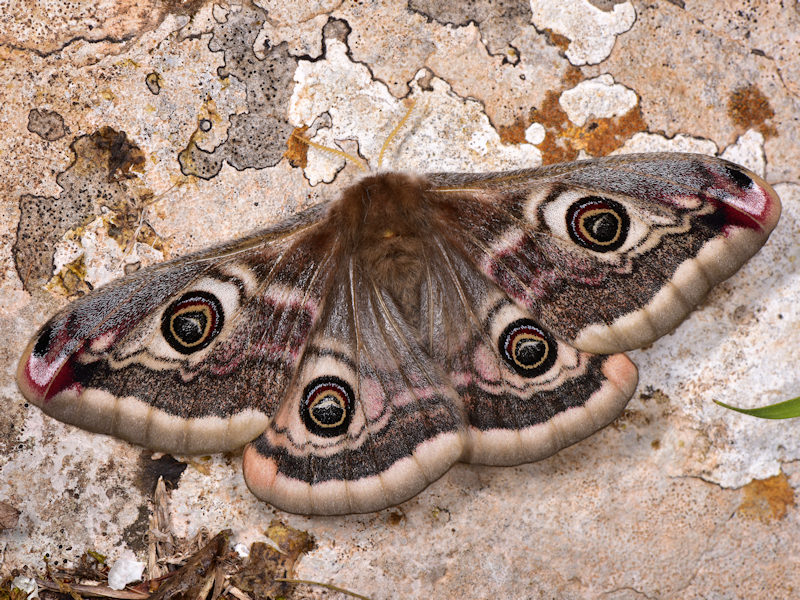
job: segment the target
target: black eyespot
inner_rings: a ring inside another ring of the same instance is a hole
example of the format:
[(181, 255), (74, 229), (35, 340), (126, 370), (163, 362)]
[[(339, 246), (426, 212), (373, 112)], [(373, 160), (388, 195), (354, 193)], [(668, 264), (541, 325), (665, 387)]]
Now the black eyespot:
[(48, 323), (41, 331), (32, 351), (33, 355), (40, 357), (45, 356), (50, 346), (53, 332), (52, 328)]
[(753, 185), (753, 181), (750, 177), (740, 170), (736, 168), (730, 166), (725, 169), (728, 175), (736, 184), (739, 188), (744, 189), (749, 189)]
[(606, 252), (616, 250), (624, 244), (628, 234), (630, 225), (630, 220), (624, 207), (619, 203), (613, 200), (597, 196), (587, 196), (573, 203), (569, 208), (566, 215), (567, 230), (572, 240), (583, 247), (598, 252)]
[(524, 377), (536, 377), (548, 371), (555, 362), (557, 354), (557, 345), (552, 337), (530, 319), (519, 319), (508, 325), (499, 338), (498, 347), (501, 356), (511, 368)]
[(202, 131), (206, 132), (212, 129), (212, 122), (208, 119), (201, 119), (199, 125), (199, 127)]
[(317, 377), (309, 383), (304, 390), (300, 408), (301, 415), (306, 428), (313, 434), (324, 437), (333, 437), (341, 435), (347, 432), (352, 416), (354, 404), (354, 395), (351, 387), (343, 380), (334, 376)]
[(161, 330), (165, 339), (173, 349), (183, 354), (190, 354), (206, 348), (216, 337), (222, 329), (224, 322), (224, 312), (221, 303), (213, 294), (203, 291), (193, 291), (185, 294), (171, 304), (164, 312), (161, 323)]

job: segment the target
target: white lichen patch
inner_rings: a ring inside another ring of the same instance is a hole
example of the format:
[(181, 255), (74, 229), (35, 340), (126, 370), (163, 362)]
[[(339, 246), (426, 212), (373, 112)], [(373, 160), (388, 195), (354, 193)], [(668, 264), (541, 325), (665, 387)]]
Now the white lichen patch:
[(129, 264), (141, 263), (145, 265), (154, 263), (163, 260), (163, 254), (149, 246), (136, 242), (128, 249), (123, 248), (109, 235), (107, 222), (101, 217), (96, 219), (86, 227), (81, 238), (81, 245), (84, 251), (84, 263), (86, 267), (86, 281), (96, 287), (125, 275), (125, 266)]
[(764, 178), (766, 169), (766, 160), (764, 152), (764, 136), (759, 132), (751, 129), (739, 137), (736, 141), (725, 149), (720, 156), (725, 159), (743, 166), (749, 169), (760, 176)]
[(492, 126), (480, 103), (460, 98), (445, 81), (434, 77), (430, 82), (431, 91), (421, 91), (416, 81), (412, 86), (413, 97), (419, 98), (418, 103), (421, 109), (418, 119), (412, 123), (403, 142), (394, 146), (390, 164), (396, 169), (408, 169), (423, 172), (435, 170), (462, 171), (491, 171), (538, 167), (542, 161), (541, 152), (534, 146), (529, 144), (507, 145), (502, 142), (497, 132)]
[[(424, 75), (421, 71), (412, 85), (412, 97), (416, 103), (407, 121), (387, 148), (382, 167), (398, 170), (424, 171), (441, 170), (492, 170), (539, 166), (542, 155), (533, 145), (503, 145), (479, 103), (458, 98), (444, 80), (433, 78), (429, 83), (428, 90), (421, 90), (416, 80)], [(289, 110), (290, 121), (296, 126), (311, 125), (324, 114), (330, 115), (330, 127), (320, 128), (312, 141), (331, 147), (337, 147), (340, 140), (358, 140), (358, 153), (367, 160), (372, 168), (377, 168), (381, 147), (394, 128), (408, 111), (408, 105), (392, 96), (384, 84), (374, 81), (365, 66), (350, 61), (345, 44), (331, 39), (324, 62), (300, 61), (295, 76), (296, 83)], [(343, 158), (311, 147), (305, 175), (313, 185), (321, 181), (331, 181), (343, 164)]]
[(159, 262), (164, 259), (163, 253), (146, 244), (138, 242), (133, 243), (130, 248), (123, 248), (108, 233), (109, 224), (106, 216), (99, 216), (82, 229), (79, 242), (68, 235), (57, 245), (54, 256), (54, 270), (56, 274), (83, 255), (86, 270), (85, 281), (94, 288), (125, 275), (125, 266), (137, 264), (145, 266)]
[(123, 590), (128, 584), (142, 580), (145, 563), (137, 561), (133, 553), (129, 551), (125, 551), (120, 558), (113, 563), (108, 574), (108, 583), (110, 588), (116, 590)]
[(64, 269), (71, 263), (78, 259), (84, 252), (79, 240), (75, 239), (71, 236), (66, 236), (55, 248), (53, 257), (54, 269), (54, 274), (60, 273)]
[(623, 116), (638, 104), (638, 97), (634, 91), (620, 84), (616, 84), (611, 74), (604, 74), (595, 78), (583, 81), (574, 87), (563, 92), (559, 99), (560, 106), (567, 114), (571, 122), (578, 126), (582, 127), (590, 117), (601, 118), (609, 118)]
[(38, 586), (35, 579), (22, 576), (16, 576), (11, 582), (11, 589), (17, 588), (18, 589), (26, 594), (26, 600), (32, 600), (35, 598), (39, 598), (38, 590)]
[(569, 39), (570, 43), (566, 51), (569, 62), (576, 66), (599, 63), (608, 57), (614, 45), (616, 36), (630, 29), (636, 18), (636, 11), (630, 2), (616, 4), (610, 12), (599, 9), (587, 0), (565, 0), (561, 1), (539, 0), (531, 0), (532, 21), (538, 29), (548, 29)]
[(525, 131), (525, 138), (527, 142), (534, 145), (538, 145), (544, 141), (546, 133), (544, 126), (539, 123), (532, 123)]
[[(380, 145), (392, 128), (402, 117), (405, 110), (402, 104), (391, 95), (385, 85), (374, 81), (366, 67), (352, 62), (347, 55), (347, 46), (336, 40), (328, 40), (327, 45), (327, 55), (324, 61), (300, 61), (294, 77), (296, 83), (290, 102), (288, 114), (290, 122), (297, 126), (310, 126), (325, 113), (330, 117), (331, 127), (319, 130), (312, 141), (330, 147), (336, 147), (335, 140), (352, 139), (360, 133), (360, 154), (371, 161), (377, 161)], [(309, 164), (304, 173), (312, 185), (322, 182), (330, 182), (344, 165), (344, 158), (313, 148), (309, 148)]]
[(717, 155), (717, 146), (713, 141), (682, 134), (669, 138), (659, 134), (641, 132), (632, 136), (623, 146), (610, 154), (621, 154), (651, 152), (681, 152), (707, 154), (713, 156)]

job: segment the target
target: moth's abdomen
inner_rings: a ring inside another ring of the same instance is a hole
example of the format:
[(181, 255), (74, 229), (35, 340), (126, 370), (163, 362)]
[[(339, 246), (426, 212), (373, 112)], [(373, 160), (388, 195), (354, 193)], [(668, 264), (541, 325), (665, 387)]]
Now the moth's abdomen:
[(346, 190), (331, 211), (330, 219), (333, 226), (340, 230), (343, 238), (351, 241), (348, 251), (366, 282), (388, 292), (401, 308), (406, 319), (415, 320), (419, 312), (419, 291), (426, 271), (425, 242), (430, 237), (431, 209), (423, 192), (423, 182), (418, 177), (400, 173), (387, 173), (364, 178), (356, 185)]

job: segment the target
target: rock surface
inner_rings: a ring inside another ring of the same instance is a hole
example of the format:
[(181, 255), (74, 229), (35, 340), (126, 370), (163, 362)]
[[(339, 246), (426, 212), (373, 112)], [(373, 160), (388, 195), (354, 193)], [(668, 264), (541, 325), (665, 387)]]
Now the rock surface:
[(418, 101), (409, 123), (387, 153), (387, 167), (417, 170), (497, 170), (617, 152), (663, 149), (719, 154), (764, 174), (782, 198), (784, 213), (768, 244), (740, 272), (719, 287), (675, 332), (630, 355), (641, 371), (638, 392), (616, 423), (546, 461), (508, 469), (458, 465), (421, 494), (396, 508), (361, 516), (316, 519), (284, 514), (256, 500), (243, 484), (240, 454), (190, 459), (171, 494), (172, 524), (177, 535), (232, 528), (234, 544), (266, 540), (265, 529), (274, 517), (313, 535), (318, 546), (299, 561), (297, 577), (335, 583), (376, 599), (398, 597), (611, 598), (790, 598), (800, 586), (800, 517), (794, 502), (800, 479), (797, 421), (760, 421), (724, 410), (713, 399), (747, 407), (800, 395), (800, 377), (794, 357), (800, 342), (800, 278), (797, 274), (800, 226), (800, 11), (766, 2), (616, 2), (612, 0), (465, 2), (359, 2), (308, 0), (251, 4), (102, 2), (80, 8), (63, 0), (37, 0), (32, 16), (7, 10), (0, 31), (4, 176), (0, 180), (0, 329), (0, 503), (20, 515), (0, 530), (2, 570), (50, 559), (70, 562), (89, 548), (118, 559), (129, 551), (144, 561), (152, 489), (150, 455), (129, 444), (58, 423), (25, 403), (13, 379), (19, 354), (39, 326), (68, 299), (132, 269), (219, 242), (280, 219), (331, 194), (358, 174), (353, 166), (311, 149), (302, 169), (283, 158), (293, 129), (307, 126), (315, 139), (376, 161), (382, 142), (404, 113), (408, 96)]

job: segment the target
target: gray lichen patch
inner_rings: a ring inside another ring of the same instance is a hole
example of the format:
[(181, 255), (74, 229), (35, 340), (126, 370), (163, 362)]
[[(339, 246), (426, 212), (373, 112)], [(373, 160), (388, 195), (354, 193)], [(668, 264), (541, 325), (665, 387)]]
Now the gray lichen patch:
[[(452, 9), (431, 10), (432, 14), (467, 22), (465, 25), (444, 27), (421, 12), (415, 11), (396, 3), (374, 3), (368, 12), (348, 3), (333, 14), (347, 21), (352, 30), (348, 38), (349, 53), (353, 61), (367, 65), (375, 79), (385, 83), (396, 98), (406, 96), (419, 70), (425, 68), (448, 83), (456, 95), (480, 101), (493, 127), (498, 129), (515, 125), (545, 100), (546, 88), (539, 82), (565, 79), (573, 68), (561, 49), (550, 44), (546, 35), (539, 32), (531, 25), (514, 29), (522, 23), (522, 14), (504, 16), (512, 21), (506, 22), (482, 3), (463, 12)], [(373, 23), (377, 20), (385, 24), (382, 35), (375, 35)], [(471, 15), (486, 16), (486, 23), (472, 21)], [(493, 53), (501, 44), (501, 39), (508, 51)], [(507, 29), (502, 37), (499, 32), (502, 22)], [(532, 18), (528, 7), (527, 18)]]
[(44, 109), (33, 109), (29, 112), (28, 119), (28, 130), (33, 133), (48, 141), (54, 141), (59, 139), (66, 135), (68, 131), (64, 123), (63, 117), (57, 112)]
[(87, 198), (65, 196), (63, 202), (58, 198), (23, 194), (20, 199), (20, 220), (17, 230), (16, 241), (12, 249), (17, 273), (25, 289), (29, 291), (41, 286), (50, 276), (54, 267), (53, 248), (67, 230), (85, 220), (91, 213), (91, 203)]
[(93, 134), (78, 138), (70, 145), (75, 157), (72, 164), (55, 179), (64, 192), (57, 197), (39, 196), (24, 194), (19, 198), (20, 219), (12, 251), (18, 276), (28, 292), (39, 287), (53, 275), (55, 248), (67, 232), (86, 225), (105, 208), (119, 213), (121, 222), (130, 227), (129, 199), (146, 196), (146, 192), (133, 177), (132, 172), (141, 169), (144, 159), (141, 150), (129, 141), (125, 133), (106, 127)]
[(442, 2), (438, 0), (409, 0), (409, 8), (445, 25), (465, 26), (471, 22), (477, 23), (490, 53), (495, 54), (512, 51), (511, 45), (515, 38), (530, 26), (531, 13), (530, 2), (526, 0), (474, 0), (470, 2)]
[(215, 176), (226, 162), (238, 170), (249, 168), (264, 168), (276, 165), (281, 159), (286, 148), (286, 142), (293, 129), (286, 118), (284, 110), (291, 96), (296, 60), (288, 53), (288, 45), (265, 46), (262, 57), (256, 55), (254, 47), (267, 16), (264, 11), (254, 5), (244, 5), (228, 13), (226, 21), (216, 24), (209, 48), (212, 52), (224, 52), (224, 66), (219, 68), (220, 77), (234, 77), (245, 84), (247, 92), (246, 97), (247, 109), (244, 113), (230, 115), (230, 124), (225, 141), (211, 151), (204, 150), (201, 146), (208, 127), (204, 130), (201, 119), (186, 148), (178, 155), (183, 174), (209, 179)]

